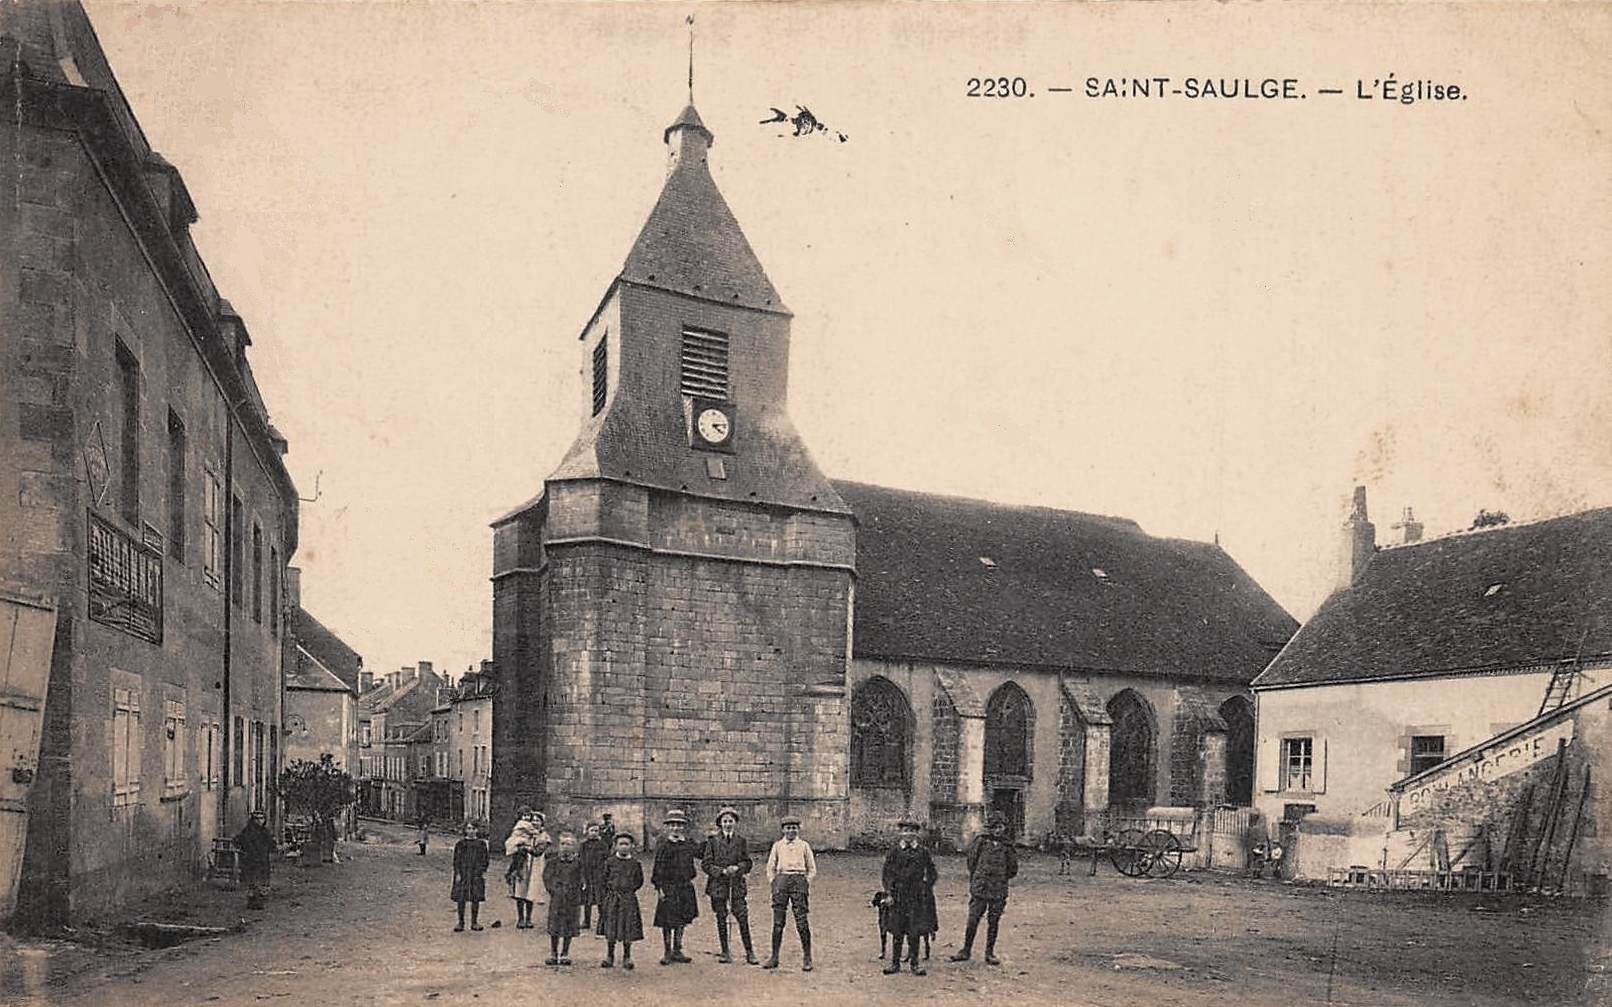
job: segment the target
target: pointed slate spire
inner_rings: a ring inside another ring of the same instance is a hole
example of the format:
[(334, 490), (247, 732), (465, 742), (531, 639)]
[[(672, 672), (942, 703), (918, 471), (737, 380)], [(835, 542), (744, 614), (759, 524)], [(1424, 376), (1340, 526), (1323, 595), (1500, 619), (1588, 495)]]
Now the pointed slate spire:
[(722, 303), (784, 314), (788, 312), (710, 174), (706, 160), (714, 138), (691, 103), (663, 133), (669, 152), (668, 176), (659, 199), (627, 257), (620, 275), (623, 281)]

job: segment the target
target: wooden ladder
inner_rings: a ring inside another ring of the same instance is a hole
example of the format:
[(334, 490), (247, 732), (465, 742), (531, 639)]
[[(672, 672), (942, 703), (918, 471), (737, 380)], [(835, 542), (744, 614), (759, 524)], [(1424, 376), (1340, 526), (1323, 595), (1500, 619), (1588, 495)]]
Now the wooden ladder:
[(1547, 713), (1559, 709), (1568, 702), (1580, 678), (1582, 652), (1589, 633), (1586, 627), (1574, 658), (1560, 663), (1553, 670), (1538, 715), (1542, 716)]

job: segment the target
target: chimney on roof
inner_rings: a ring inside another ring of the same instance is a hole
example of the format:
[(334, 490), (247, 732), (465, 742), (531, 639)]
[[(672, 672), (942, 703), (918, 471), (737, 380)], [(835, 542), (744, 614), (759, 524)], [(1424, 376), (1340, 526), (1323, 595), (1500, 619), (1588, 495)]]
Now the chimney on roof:
[(1376, 549), (1375, 526), (1368, 520), (1366, 486), (1357, 486), (1354, 490), (1350, 514), (1342, 528), (1341, 559), (1337, 587), (1344, 590), (1356, 583)]
[(414, 677), (424, 679), (432, 675), (433, 666), (431, 661), (422, 660), (418, 662)]
[(1393, 528), (1402, 530), (1402, 543), (1407, 545), (1417, 543), (1422, 540), (1424, 528), (1423, 524), (1414, 518), (1413, 509), (1407, 505), (1403, 510), (1403, 515), (1401, 521), (1395, 524)]
[(301, 596), (300, 584), (301, 572), (299, 568), (288, 566), (285, 571), (285, 580), (286, 602), (289, 613), (294, 616), (301, 606), (300, 602)]
[(373, 673), (366, 671), (360, 671), (358, 680), (360, 695), (370, 691), (373, 685), (374, 680)]
[(495, 662), (489, 659), (483, 659), (480, 664), (480, 671), (482, 675), (490, 677), (495, 673)]

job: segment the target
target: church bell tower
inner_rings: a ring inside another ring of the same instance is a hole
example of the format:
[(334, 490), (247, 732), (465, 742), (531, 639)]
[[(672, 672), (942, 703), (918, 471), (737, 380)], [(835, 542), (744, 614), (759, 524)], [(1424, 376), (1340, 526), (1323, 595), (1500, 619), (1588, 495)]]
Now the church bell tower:
[(493, 828), (505, 827), (520, 803), (577, 824), (611, 810), (619, 829), (654, 829), (672, 806), (709, 821), (723, 803), (739, 807), (750, 835), (768, 835), (785, 814), (798, 814), (817, 843), (842, 846), (846, 835), (848, 772), (847, 683), (856, 534), (849, 509), (811, 458), (786, 412), (791, 317), (710, 175), (708, 157), (715, 138), (691, 103), (664, 132), (669, 167), (660, 198), (580, 337), (579, 433), (537, 498), (495, 523), (494, 652), (499, 682), (494, 721)]

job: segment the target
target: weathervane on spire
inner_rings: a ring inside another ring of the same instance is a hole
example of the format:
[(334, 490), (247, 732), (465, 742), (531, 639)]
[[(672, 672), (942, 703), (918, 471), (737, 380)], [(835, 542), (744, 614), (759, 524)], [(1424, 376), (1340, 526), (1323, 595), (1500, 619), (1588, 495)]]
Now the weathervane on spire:
[(689, 55), (688, 60), (688, 101), (692, 105), (694, 97), (694, 14), (687, 15)]

